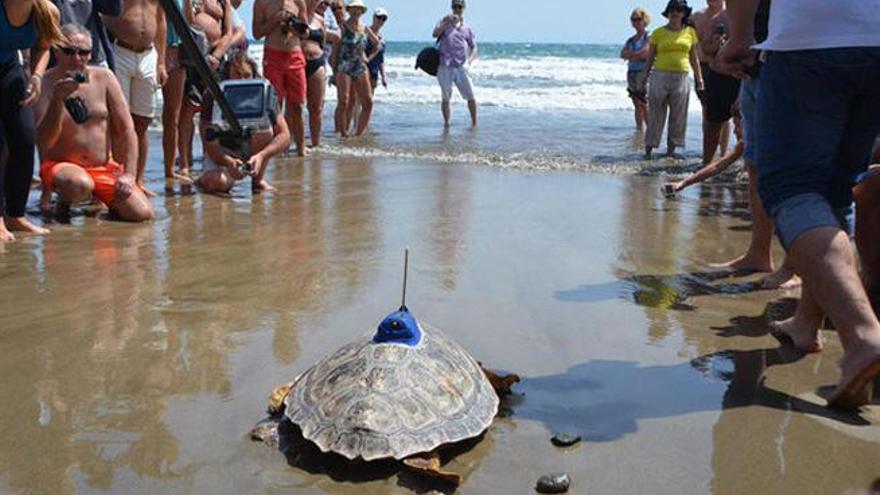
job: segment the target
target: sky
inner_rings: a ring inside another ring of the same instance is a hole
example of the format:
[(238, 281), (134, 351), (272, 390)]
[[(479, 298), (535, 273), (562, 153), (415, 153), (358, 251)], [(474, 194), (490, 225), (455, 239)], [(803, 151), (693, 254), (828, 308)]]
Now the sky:
[[(478, 41), (561, 43), (621, 43), (633, 33), (628, 17), (633, 8), (642, 6), (652, 15), (652, 23), (649, 29), (663, 24), (665, 19), (660, 15), (668, 0), (640, 0), (640, 4), (618, 0), (468, 0), (464, 18), (472, 25)], [(364, 0), (371, 12), (375, 7), (384, 7), (389, 13), (389, 20), (383, 31), (388, 41), (428, 41), (433, 25), (442, 17), (450, 12), (449, 0)], [(246, 23), (250, 34), (253, 0), (244, 0), (240, 12)], [(705, 6), (705, 0), (696, 0), (690, 3), (696, 9)]]

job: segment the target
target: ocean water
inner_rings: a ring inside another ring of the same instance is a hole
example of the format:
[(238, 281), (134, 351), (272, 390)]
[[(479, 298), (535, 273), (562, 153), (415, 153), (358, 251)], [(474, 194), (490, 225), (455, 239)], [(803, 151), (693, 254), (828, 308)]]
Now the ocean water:
[[(642, 172), (656, 168), (658, 163), (641, 161), (642, 135), (635, 132), (630, 101), (626, 92), (626, 63), (618, 58), (619, 47), (614, 45), (572, 44), (486, 43), (479, 44), (479, 56), (471, 71), (479, 107), (480, 126), (471, 130), (466, 105), (454, 91), (453, 100), (453, 127), (447, 131), (443, 129), (440, 111), (440, 91), (436, 79), (414, 68), (416, 54), (431, 42), (391, 42), (387, 45), (386, 64), (388, 88), (377, 88), (370, 134), (366, 138), (345, 140), (329, 139), (320, 153), (331, 155), (353, 155), (416, 158), (536, 170), (585, 170), (618, 173)], [(699, 103), (692, 97), (689, 119), (688, 142), (684, 155), (692, 162), (699, 151)], [(325, 112), (325, 133), (332, 134), (332, 117), (336, 96), (332, 88), (328, 91)], [(252, 44), (250, 50), (255, 59), (262, 60), (262, 44)]]

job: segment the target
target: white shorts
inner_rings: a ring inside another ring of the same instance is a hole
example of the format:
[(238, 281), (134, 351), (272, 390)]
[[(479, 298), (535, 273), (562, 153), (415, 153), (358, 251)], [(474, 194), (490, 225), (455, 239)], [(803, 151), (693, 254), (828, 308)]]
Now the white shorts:
[(135, 52), (114, 44), (115, 66), (115, 73), (129, 106), (130, 114), (150, 118), (154, 116), (154, 110), (158, 85), (156, 70), (157, 58), (157, 53), (154, 47), (141, 53)]
[(442, 97), (442, 101), (446, 102), (450, 100), (452, 95), (452, 85), (455, 84), (462, 98), (468, 101), (475, 99), (473, 89), (468, 70), (466, 67), (449, 67), (441, 65), (438, 69), (437, 78), (441, 87)]

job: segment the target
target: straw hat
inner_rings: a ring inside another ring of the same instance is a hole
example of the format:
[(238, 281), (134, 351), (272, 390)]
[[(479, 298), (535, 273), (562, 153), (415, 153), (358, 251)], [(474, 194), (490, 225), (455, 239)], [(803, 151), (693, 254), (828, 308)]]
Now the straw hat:
[(355, 8), (362, 9), (363, 12), (366, 12), (368, 9), (366, 5), (363, 1), (364, 0), (352, 0), (346, 5), (346, 10), (355, 9)]

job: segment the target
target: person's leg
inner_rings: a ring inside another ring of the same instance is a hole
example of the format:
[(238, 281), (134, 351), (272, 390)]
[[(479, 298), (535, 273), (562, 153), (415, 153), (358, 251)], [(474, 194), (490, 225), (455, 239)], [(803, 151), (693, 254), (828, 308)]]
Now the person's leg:
[(823, 311), (835, 323), (844, 351), (841, 380), (828, 405), (852, 408), (869, 402), (872, 388), (867, 386), (880, 371), (880, 323), (872, 310), (857, 272), (852, 247), (835, 210), (847, 206), (852, 196), (848, 181), (867, 161), (873, 141), (880, 129), (880, 95), (870, 82), (880, 78), (880, 49), (836, 49), (802, 52), (775, 52), (763, 68), (758, 110), (758, 143), (759, 189), (766, 208), (773, 215), (780, 238), (788, 249), (794, 267)]
[(788, 319), (769, 323), (772, 330), (790, 339), (796, 348), (804, 352), (813, 353), (822, 351), (824, 346), (824, 340), (819, 332), (824, 316), (823, 312), (813, 296), (809, 286), (805, 284), (802, 288), (801, 295), (795, 314)]
[(449, 127), (451, 123), (451, 111), (450, 102), (452, 94), (452, 74), (451, 69), (442, 65), (438, 68), (437, 79), (441, 89), (441, 111), (444, 122), (444, 127)]
[(89, 175), (94, 183), (93, 197), (108, 206), (112, 216), (120, 220), (130, 222), (142, 222), (154, 219), (154, 212), (150, 201), (140, 188), (135, 183), (131, 183), (130, 192), (124, 193), (117, 191), (117, 183), (119, 176), (123, 171), (123, 167), (112, 161), (104, 166), (92, 167), (84, 169)]
[(290, 129), (293, 140), (296, 146), (296, 152), (298, 156), (302, 157), (306, 155), (305, 137), (305, 127), (303, 113), (303, 107), (307, 100), (307, 82), (305, 72), (306, 61), (302, 51), (295, 51), (290, 55), (290, 66), (287, 71), (286, 78), (288, 82), (288, 93), (287, 110), (290, 116), (289, 122), (291, 126)]
[(155, 194), (147, 189), (145, 185), (145, 169), (148, 156), (148, 152), (149, 140), (148, 131), (152, 118), (148, 117), (144, 117), (132, 114), (135, 130), (137, 137), (137, 163), (136, 184), (149, 196), (155, 196)]
[(149, 198), (157, 195), (147, 188), (145, 182), (145, 171), (148, 158), (149, 142), (148, 129), (153, 117), (156, 104), (156, 94), (158, 86), (157, 76), (155, 71), (158, 57), (155, 47), (144, 54), (138, 56), (138, 75), (131, 80), (131, 97), (129, 104), (134, 123), (138, 143), (136, 184)]
[(457, 69), (454, 80), (457, 88), (462, 98), (467, 101), (469, 113), (471, 118), (472, 127), (477, 127), (477, 103), (475, 98), (471, 79), (467, 68), (462, 67), (462, 68)]
[(179, 123), (181, 119), (186, 72), (182, 67), (170, 72), (166, 84), (162, 87), (163, 99), (162, 121), (163, 125), (162, 135), (164, 168), (165, 179), (178, 179), (189, 181), (189, 177), (175, 173), (174, 165), (178, 147)]
[(323, 113), (325, 94), (325, 68), (321, 67), (312, 74), (308, 80), (308, 93), (307, 97), (308, 103), (309, 122), (311, 143), (313, 147), (320, 147), (323, 121), (322, 115)]
[(265, 179), (266, 174), (269, 168), (270, 161), (267, 161), (257, 175), (251, 178), (251, 184), (252, 194), (259, 194), (265, 192), (274, 191), (277, 189)]
[(338, 70), (334, 77), (335, 84), (337, 95), (337, 104), (334, 113), (334, 118), (335, 132), (344, 135), (343, 131), (344, 129), (343, 123), (345, 110), (345, 106), (342, 101), (347, 102), (347, 88), (343, 89), (341, 82), (343, 76)]
[(194, 125), (193, 120), (197, 112), (197, 108), (189, 101), (184, 99), (182, 104), (178, 126), (178, 150), (179, 172), (180, 176), (189, 177), (192, 175), (193, 165), (193, 153), (192, 149), (194, 136)]
[(197, 184), (203, 192), (211, 194), (222, 193), (228, 193), (234, 187), (235, 181), (225, 168), (218, 168), (208, 170), (201, 174), (197, 180)]
[(674, 157), (674, 152), (676, 147), (684, 147), (685, 145), (688, 107), (689, 103), (690, 87), (689, 80), (686, 74), (676, 74), (672, 82), (674, 84), (669, 93), (669, 103), (670, 111), (668, 135), (668, 147), (667, 156)]
[(38, 234), (45, 234), (49, 231), (30, 222), (25, 215), (26, 205), (31, 185), (31, 179), (33, 175), (35, 144), (35, 125), (32, 110), (21, 106), (20, 102), (24, 97), (26, 85), (25, 75), (21, 67), (15, 66), (6, 69), (0, 80), (0, 120), (2, 124), (3, 138), (7, 144), (8, 154), (4, 175), (3, 188), (3, 199), (6, 210), (5, 229), (7, 233), (1, 235), (7, 240), (11, 240), (8, 231), (20, 231)]
[(302, 102), (296, 102), (288, 100), (286, 108), (286, 115), (291, 131), (292, 137), (296, 147), (296, 154), (301, 157), (306, 155), (305, 142), (305, 135), (303, 113), (303, 106)]
[(336, 82), (338, 91), (338, 95), (337, 108), (341, 111), (341, 115), (339, 119), (339, 131), (343, 137), (348, 137), (348, 127), (347, 122), (349, 122), (348, 110), (350, 106), (351, 82), (351, 78), (343, 73), (339, 73), (336, 78)]
[(667, 108), (666, 73), (656, 71), (652, 74), (648, 87), (648, 113), (647, 128), (645, 138), (646, 158), (650, 158), (652, 151), (659, 146), (667, 116)]
[(712, 162), (718, 149), (722, 130), (726, 123), (722, 122), (714, 122), (710, 121), (706, 110), (704, 111), (702, 127), (703, 135), (703, 145), (702, 160), (704, 166)]
[(357, 85), (357, 78), (349, 76), (349, 92), (347, 97), (346, 118), (344, 123), (346, 132), (348, 135), (352, 134), (357, 127), (356, 123), (358, 116), (358, 111), (359, 103)]
[(369, 125), (373, 108), (372, 93), (368, 74), (365, 73), (353, 81), (355, 90), (357, 94), (357, 100), (360, 104), (361, 112), (357, 122), (357, 128), (356, 135), (359, 136), (363, 135)]
[(880, 309), (880, 166), (873, 166), (868, 176), (855, 190), (856, 206), (856, 221), (855, 236), (856, 244), (861, 261), (862, 279), (875, 313)]
[(727, 152), (729, 148), (730, 139), (732, 128), (732, 123), (730, 118), (723, 123), (719, 132), (719, 156), (724, 156)]
[(58, 197), (60, 209), (65, 210), (72, 204), (90, 201), (95, 188), (95, 183), (89, 174), (80, 165), (61, 163), (54, 166), (51, 172), (52, 177), (51, 179), (52, 187)]
[(771, 248), (773, 229), (772, 224), (764, 209), (757, 191), (757, 173), (754, 164), (750, 159), (745, 161), (749, 179), (749, 196), (748, 201), (752, 219), (750, 244), (745, 254), (728, 262), (712, 266), (729, 268), (735, 270), (743, 270), (765, 272), (772, 272), (774, 268), (771, 253)]

